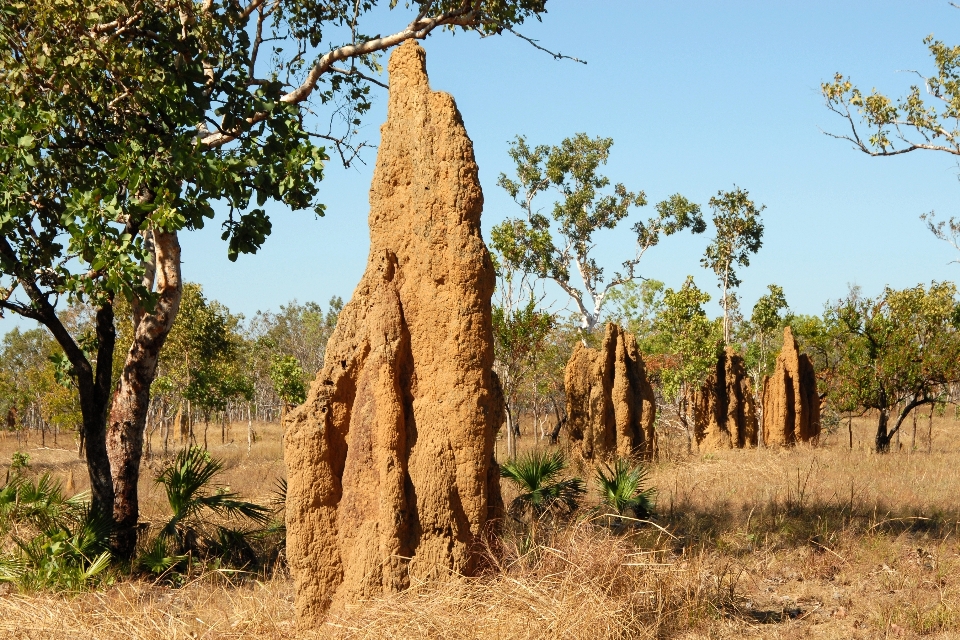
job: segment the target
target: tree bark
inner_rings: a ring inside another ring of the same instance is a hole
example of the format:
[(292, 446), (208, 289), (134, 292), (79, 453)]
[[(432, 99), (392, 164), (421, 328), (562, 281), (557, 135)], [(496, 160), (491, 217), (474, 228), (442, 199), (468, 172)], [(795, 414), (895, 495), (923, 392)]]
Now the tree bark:
[(110, 417), (107, 440), (115, 496), (113, 509), (116, 531), (113, 547), (114, 556), (121, 559), (130, 559), (135, 551), (139, 510), (137, 486), (143, 449), (143, 435), (150, 398), (150, 387), (155, 378), (158, 356), (177, 315), (183, 291), (180, 267), (180, 247), (176, 233), (156, 231), (153, 239), (155, 248), (157, 301), (152, 312), (148, 312), (138, 301), (134, 301), (134, 338), (121, 373)]
[(93, 376), (77, 375), (83, 421), (83, 432), (82, 437), (91, 487), (91, 512), (111, 518), (114, 502), (114, 492), (106, 441), (106, 424), (115, 342), (114, 318), (112, 305), (104, 305), (98, 311), (96, 317), (96, 330), (98, 341), (97, 366)]
[(888, 432), (888, 409), (880, 409), (879, 414), (877, 433), (875, 440), (875, 449), (877, 453), (887, 453), (889, 450), (890, 438)]

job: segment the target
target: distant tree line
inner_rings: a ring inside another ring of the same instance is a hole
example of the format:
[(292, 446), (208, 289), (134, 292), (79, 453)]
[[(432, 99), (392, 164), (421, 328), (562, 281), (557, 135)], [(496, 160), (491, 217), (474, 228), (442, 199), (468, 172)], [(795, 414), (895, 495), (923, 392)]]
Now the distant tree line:
[[(332, 298), (325, 309), (317, 303), (292, 301), (275, 312), (258, 312), (248, 319), (233, 313), (219, 301), (207, 299), (199, 285), (187, 283), (185, 287), (178, 322), (174, 325), (159, 359), (145, 430), (149, 436), (159, 434), (164, 449), (191, 444), (208, 444), (211, 425), (224, 442), (231, 423), (277, 422), (287, 409), (302, 402), (310, 382), (323, 363), (325, 348), (344, 302), (338, 297)], [(79, 399), (71, 366), (58, 343), (43, 329), (12, 329), (0, 341), (0, 414), (5, 428), (18, 434), (31, 432), (43, 442), (61, 443), (64, 432), (71, 438), (82, 435)], [(90, 308), (76, 304), (63, 314), (72, 333), (82, 345), (94, 340)], [(131, 307), (122, 300), (115, 304), (118, 328), (117, 343), (123, 346), (132, 340), (133, 324)], [(116, 385), (126, 351), (116, 350), (114, 374)], [(152, 438), (146, 438), (148, 456)]]
[[(739, 272), (762, 247), (764, 205), (755, 204), (746, 190), (736, 187), (708, 199), (714, 233), (699, 264), (716, 275), (722, 316), (712, 320), (704, 307), (712, 298), (689, 277), (676, 289), (640, 275), (641, 258), (664, 238), (688, 228), (695, 235), (708, 229), (699, 205), (678, 194), (656, 204), (656, 215), (632, 225), (637, 251), (609, 278), (595, 259), (598, 232), (616, 229), (633, 208), (648, 204), (643, 191), (629, 191), (598, 172), (608, 161), (613, 140), (579, 133), (555, 146), (532, 146), (520, 135), (510, 145), (508, 154), (516, 165), (515, 178), (502, 173), (498, 182), (520, 207), (521, 215), (496, 225), (490, 235), (499, 282), (494, 307), (495, 369), (505, 390), (507, 456), (515, 455), (524, 415), (530, 417), (532, 433), (555, 440), (565, 422), (564, 369), (576, 342), (596, 346), (603, 335), (603, 319), (616, 322), (636, 336), (659, 400), (659, 430), (682, 432), (689, 444), (691, 436), (687, 403), (691, 392), (701, 388), (726, 347), (743, 355), (761, 415), (763, 380), (773, 372), (786, 325), (813, 360), (817, 372), (823, 426), (829, 434), (846, 417), (869, 415), (877, 417), (876, 451), (886, 452), (912, 416), (911, 448), (916, 446), (916, 410), (957, 401), (960, 376), (960, 310), (954, 283), (934, 282), (902, 290), (886, 289), (873, 299), (853, 287), (844, 298), (827, 303), (821, 316), (791, 313), (782, 287), (771, 283), (746, 317), (735, 289), (741, 284)], [(568, 312), (542, 309), (546, 282), (558, 286), (573, 308)], [(544, 209), (538, 207), (543, 195), (552, 191), (557, 198)], [(930, 225), (937, 237), (947, 238), (946, 225)]]

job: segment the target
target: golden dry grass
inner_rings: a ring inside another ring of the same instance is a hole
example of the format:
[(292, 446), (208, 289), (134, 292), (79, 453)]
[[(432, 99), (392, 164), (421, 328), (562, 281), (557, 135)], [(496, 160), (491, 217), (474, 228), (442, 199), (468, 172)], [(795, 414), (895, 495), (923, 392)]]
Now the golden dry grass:
[[(854, 449), (848, 449), (846, 425), (816, 448), (804, 447), (783, 451), (736, 451), (681, 457), (652, 466), (651, 482), (659, 489), (657, 528), (647, 524), (617, 535), (584, 519), (545, 533), (539, 545), (520, 553), (510, 538), (491, 555), (491, 566), (480, 578), (456, 578), (365, 602), (331, 616), (326, 625), (311, 636), (325, 638), (741, 638), (960, 638), (960, 448), (955, 444), (960, 422), (939, 417), (934, 424), (932, 453), (926, 453), (926, 420), (921, 420), (917, 451), (878, 456), (870, 452), (871, 422), (854, 420)], [(102, 592), (73, 595), (8, 594), (0, 598), (0, 638), (295, 638), (291, 582), (283, 576), (232, 584), (213, 573), (177, 590), (140, 582), (124, 582)], [(276, 478), (282, 475), (279, 429), (261, 424), (262, 439), (248, 456), (241, 427), (234, 428), (240, 445), (220, 445), (217, 431), (212, 452), (228, 461), (223, 480), (248, 497), (266, 499)], [(70, 451), (40, 450), (32, 440), (28, 447), (35, 471), (47, 470), (66, 478), (73, 469), (76, 489), (83, 489), (83, 466)], [(147, 469), (143, 485), (146, 517), (159, 516), (162, 508)], [(0, 444), (0, 455), (9, 458), (11, 438)]]

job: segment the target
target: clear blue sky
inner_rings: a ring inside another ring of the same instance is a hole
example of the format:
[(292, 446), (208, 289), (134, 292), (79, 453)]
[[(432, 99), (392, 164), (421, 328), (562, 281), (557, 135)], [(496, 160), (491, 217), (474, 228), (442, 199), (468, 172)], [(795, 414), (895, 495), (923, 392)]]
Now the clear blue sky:
[[(553, 59), (511, 35), (481, 39), (473, 35), (438, 33), (424, 42), (432, 87), (454, 95), (474, 144), (485, 195), (484, 230), (518, 210), (495, 182), (500, 171), (510, 171), (506, 142), (523, 133), (534, 143), (555, 143), (578, 131), (615, 138), (608, 176), (645, 192), (653, 203), (677, 191), (702, 204), (718, 190), (740, 185), (766, 206), (764, 246), (741, 276), (743, 305), (748, 310), (770, 282), (782, 285), (793, 310), (819, 314), (825, 301), (842, 296), (851, 282), (873, 295), (887, 285), (897, 287), (960, 277), (960, 265), (947, 264), (960, 255), (926, 231), (917, 216), (932, 209), (944, 216), (960, 214), (957, 161), (949, 155), (927, 152), (886, 159), (869, 158), (818, 130), (841, 130), (844, 124), (824, 107), (818, 86), (841, 70), (863, 87), (901, 95), (914, 80), (900, 69), (932, 69), (922, 38), (931, 33), (951, 44), (960, 44), (960, 12), (943, 0), (731, 1), (549, 0), (547, 17), (520, 30), (549, 48), (588, 60), (587, 66)], [(367, 194), (375, 157), (371, 150), (360, 169), (345, 170), (331, 161), (321, 192), (328, 211), (324, 218), (272, 208), (274, 231), (261, 253), (228, 263), (218, 221), (182, 238), (185, 278), (201, 283), (208, 295), (245, 314), (275, 308), (294, 298), (325, 303), (333, 294), (349, 298), (365, 267), (368, 247)], [(698, 266), (706, 235), (668, 238), (645, 256), (640, 273), (678, 287), (688, 273), (715, 296), (714, 276)], [(598, 258), (612, 270), (633, 252), (628, 225), (599, 237)], [(366, 119), (368, 137), (375, 143), (386, 110), (384, 95)], [(407, 11), (385, 12), (380, 29), (393, 32), (409, 20)], [(0, 332), (13, 325), (10, 319), (0, 321)], [(633, 215), (651, 214), (652, 206)]]

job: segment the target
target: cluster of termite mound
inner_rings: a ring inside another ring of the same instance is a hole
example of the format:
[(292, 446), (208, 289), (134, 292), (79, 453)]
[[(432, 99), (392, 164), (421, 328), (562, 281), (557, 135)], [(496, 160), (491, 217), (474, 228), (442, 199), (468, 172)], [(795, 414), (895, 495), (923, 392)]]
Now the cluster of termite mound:
[[(495, 272), (479, 228), (483, 199), (472, 145), (452, 97), (429, 89), (423, 49), (412, 40), (398, 47), (389, 60), (390, 97), (370, 195), (370, 251), (366, 270), (349, 303), (343, 309), (306, 402), (286, 419), (285, 458), (288, 470), (287, 555), (295, 581), (298, 622), (306, 630), (318, 628), (330, 608), (404, 589), (419, 581), (475, 572), (484, 532), (503, 515), (494, 441), (506, 417), (501, 389), (493, 370), (492, 300)], [(655, 452), (656, 401), (635, 336), (610, 323), (598, 350), (578, 344), (566, 368), (569, 446), (583, 462), (598, 462), (619, 457), (652, 458)], [(706, 385), (690, 397), (700, 448), (745, 447), (757, 444), (758, 430), (751, 389), (741, 358), (727, 349)], [(788, 329), (776, 370), (763, 386), (763, 433), (769, 444), (788, 444), (815, 438), (819, 431), (816, 385), (809, 359), (801, 355)]]
[(695, 440), (700, 451), (756, 447), (762, 434), (762, 445), (769, 447), (787, 446), (802, 442), (815, 442), (820, 434), (819, 400), (815, 372), (810, 358), (801, 352), (789, 326), (785, 327), (783, 348), (777, 358), (773, 374), (764, 378), (760, 395), (762, 411), (762, 426), (759, 421), (752, 382), (746, 371), (742, 357), (727, 347), (703, 386), (688, 393), (687, 400), (688, 419), (692, 426)]

